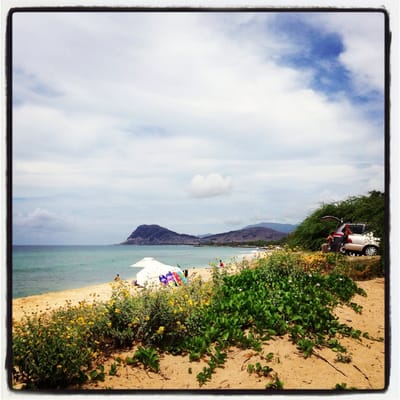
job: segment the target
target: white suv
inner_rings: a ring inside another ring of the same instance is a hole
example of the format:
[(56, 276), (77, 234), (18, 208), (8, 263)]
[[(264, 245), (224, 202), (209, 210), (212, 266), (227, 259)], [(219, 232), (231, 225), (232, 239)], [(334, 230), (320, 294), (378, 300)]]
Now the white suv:
[[(369, 229), (367, 224), (361, 223), (343, 223), (343, 220), (332, 216), (326, 216), (321, 219), (328, 220), (333, 220), (340, 223), (340, 225), (333, 234), (333, 241), (330, 250), (333, 251), (338, 251), (352, 255), (359, 255), (374, 256), (378, 254), (380, 242), (380, 239), (375, 237), (373, 233)], [(350, 229), (351, 233), (344, 240), (344, 234), (346, 226)]]

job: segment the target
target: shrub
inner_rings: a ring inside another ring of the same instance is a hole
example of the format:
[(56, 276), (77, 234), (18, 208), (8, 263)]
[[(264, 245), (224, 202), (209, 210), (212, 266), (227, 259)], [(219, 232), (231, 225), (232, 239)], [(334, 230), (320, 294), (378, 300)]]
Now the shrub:
[[(350, 299), (357, 293), (364, 294), (349, 277), (333, 272), (328, 274), (327, 264), (322, 258), (315, 267), (299, 253), (277, 252), (267, 258), (259, 260), (257, 268), (244, 270), (238, 275), (222, 275), (222, 283), (214, 287), (214, 294), (210, 306), (203, 314), (203, 328), (197, 335), (188, 340), (187, 346), (199, 356), (208, 352), (212, 343), (218, 341), (224, 348), (233, 345), (257, 348), (257, 344), (271, 336), (289, 333), (293, 341), (303, 350), (305, 355), (310, 355), (314, 345), (327, 345), (327, 340), (337, 334), (350, 335), (354, 334), (351, 328), (339, 323), (332, 310), (340, 303), (350, 304)], [(328, 267), (334, 271), (335, 267)]]
[(129, 285), (126, 281), (118, 281), (113, 284), (112, 296), (106, 304), (107, 315), (108, 319), (105, 330), (105, 334), (112, 342), (114, 347), (121, 347), (130, 346), (137, 336), (137, 323), (141, 308), (140, 300), (137, 296), (133, 296), (130, 292)]
[(156, 351), (152, 348), (145, 348), (140, 346), (136, 351), (133, 357), (132, 362), (133, 365), (142, 364), (145, 369), (149, 369), (154, 372), (158, 372), (159, 370), (159, 357)]
[(13, 353), (13, 364), (16, 378), (25, 383), (30, 387), (49, 387), (54, 388), (65, 387), (70, 384), (84, 382), (87, 378), (84, 371), (90, 367), (92, 361), (96, 356), (96, 340), (91, 337), (86, 320), (81, 316), (75, 318), (76, 314), (71, 312), (70, 319), (66, 317), (69, 313), (62, 312), (50, 318), (35, 316), (29, 317), (14, 326), (12, 349)]

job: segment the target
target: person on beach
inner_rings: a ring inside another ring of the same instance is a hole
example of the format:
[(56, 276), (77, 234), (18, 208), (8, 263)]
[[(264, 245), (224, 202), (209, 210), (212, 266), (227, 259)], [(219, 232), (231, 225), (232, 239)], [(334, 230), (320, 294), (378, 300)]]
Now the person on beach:
[(115, 278), (114, 276), (114, 281), (120, 281), (120, 275), (118, 274), (116, 274)]
[(346, 224), (343, 230), (343, 237), (341, 246), (344, 246), (346, 242), (347, 243), (349, 234), (350, 235), (353, 234), (353, 233), (350, 228), (348, 224)]
[(329, 234), (326, 240), (328, 245), (328, 250), (332, 250), (333, 248), (334, 236), (334, 232), (333, 232)]
[(326, 239), (326, 243), (322, 244), (321, 248), (321, 252), (326, 253), (330, 251), (334, 251), (334, 232), (331, 233), (330, 232)]
[(220, 258), (219, 263), (219, 267), (222, 267), (220, 268), (224, 267), (224, 264), (222, 260)]

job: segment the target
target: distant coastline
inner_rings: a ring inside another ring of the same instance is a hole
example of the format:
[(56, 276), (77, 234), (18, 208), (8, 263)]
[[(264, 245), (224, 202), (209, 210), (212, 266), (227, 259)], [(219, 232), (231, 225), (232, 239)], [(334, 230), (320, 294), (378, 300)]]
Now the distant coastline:
[(151, 225), (141, 225), (136, 228), (125, 241), (120, 244), (125, 245), (201, 245), (218, 246), (261, 246), (270, 242), (276, 242), (288, 237), (288, 232), (281, 232), (265, 226), (251, 226), (240, 229), (222, 233), (197, 236), (179, 233), (173, 231), (159, 225), (153, 224)]

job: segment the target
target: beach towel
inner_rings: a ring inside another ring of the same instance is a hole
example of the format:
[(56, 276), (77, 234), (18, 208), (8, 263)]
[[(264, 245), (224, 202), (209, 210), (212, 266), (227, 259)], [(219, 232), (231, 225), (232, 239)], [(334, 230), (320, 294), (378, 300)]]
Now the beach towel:
[(173, 275), (171, 271), (167, 272), (166, 276), (167, 280), (167, 284), (170, 286), (174, 286), (176, 285)]
[(183, 285), (183, 283), (180, 277), (177, 272), (173, 271), (172, 273), (176, 284), (179, 286)]
[(180, 278), (182, 283), (185, 284), (187, 284), (187, 279), (184, 275), (184, 273), (180, 271), (177, 272), (177, 273)]
[(168, 282), (166, 277), (165, 275), (161, 275), (160, 274), (159, 279), (162, 285), (167, 285)]

